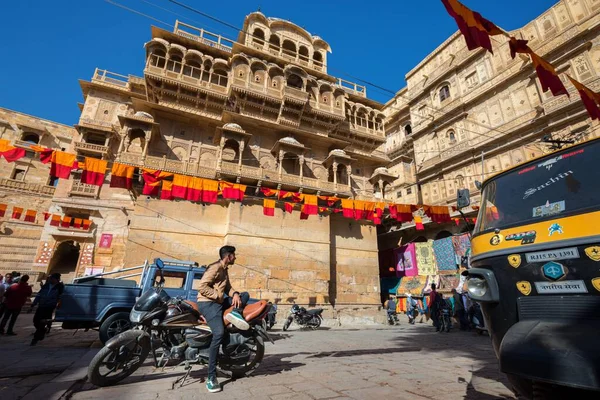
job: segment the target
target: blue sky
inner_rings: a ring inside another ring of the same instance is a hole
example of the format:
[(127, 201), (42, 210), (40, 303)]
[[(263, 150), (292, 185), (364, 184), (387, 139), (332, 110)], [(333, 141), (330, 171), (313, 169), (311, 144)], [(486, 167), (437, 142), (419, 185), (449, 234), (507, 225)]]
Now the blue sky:
[[(150, 39), (150, 25), (171, 29), (157, 22), (110, 4), (105, 0), (19, 0), (5, 2), (2, 6), (3, 17), (0, 26), (0, 52), (3, 56), (0, 65), (0, 106), (70, 125), (76, 123), (79, 116), (77, 103), (83, 101), (78, 79), (90, 80), (96, 67), (118, 73), (142, 76), (144, 61), (143, 44)], [(396, 92), (405, 85), (404, 75), (457, 29), (439, 0), (396, 0), (378, 1), (332, 0), (275, 1), (271, 0), (219, 1), (179, 0), (179, 1), (241, 28), (245, 15), (260, 8), (266, 15), (290, 20), (328, 41), (333, 51), (328, 60), (329, 74), (350, 80), (356, 77)], [(506, 30), (519, 28), (557, 2), (550, 0), (462, 0), (466, 4)], [(234, 39), (238, 38), (236, 31), (184, 9), (166, 0), (113, 0), (120, 4), (172, 24), (178, 19)], [(367, 95), (383, 103), (392, 96), (373, 87), (367, 87)], [(177, 16), (162, 9), (170, 10), (182, 16)]]

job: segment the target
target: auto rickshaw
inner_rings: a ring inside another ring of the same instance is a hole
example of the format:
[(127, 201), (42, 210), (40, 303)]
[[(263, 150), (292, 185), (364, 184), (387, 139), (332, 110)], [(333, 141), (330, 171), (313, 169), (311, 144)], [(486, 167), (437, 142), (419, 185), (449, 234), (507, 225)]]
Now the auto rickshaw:
[[(530, 399), (565, 399), (600, 398), (600, 139), (593, 139), (532, 160), (491, 177), (481, 185), (481, 204), (472, 239), (471, 267), (468, 271), (467, 288), (472, 299), (480, 303), (500, 367), (519, 394)], [(458, 195), (459, 209), (470, 203), (468, 190)]]

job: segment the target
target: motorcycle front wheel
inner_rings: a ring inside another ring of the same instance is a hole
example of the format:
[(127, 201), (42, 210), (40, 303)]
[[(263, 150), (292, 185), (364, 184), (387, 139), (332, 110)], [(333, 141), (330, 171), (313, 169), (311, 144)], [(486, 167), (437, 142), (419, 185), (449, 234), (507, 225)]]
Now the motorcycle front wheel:
[(88, 368), (88, 380), (93, 384), (101, 387), (114, 385), (134, 373), (143, 363), (149, 354), (150, 348), (150, 341), (148, 336), (142, 336), (138, 342), (139, 331), (126, 331), (118, 336), (117, 341), (111, 348), (104, 346), (96, 355), (91, 362)]
[(249, 362), (243, 365), (230, 365), (226, 367), (219, 367), (220, 371), (225, 375), (234, 379), (236, 379), (251, 375), (259, 366), (264, 356), (265, 347), (262, 337), (258, 336), (255, 336), (247, 342), (246, 341), (247, 350), (251, 353)]
[(287, 319), (283, 326), (283, 331), (287, 331), (287, 330), (291, 324), (292, 320), (292, 318), (291, 317)]

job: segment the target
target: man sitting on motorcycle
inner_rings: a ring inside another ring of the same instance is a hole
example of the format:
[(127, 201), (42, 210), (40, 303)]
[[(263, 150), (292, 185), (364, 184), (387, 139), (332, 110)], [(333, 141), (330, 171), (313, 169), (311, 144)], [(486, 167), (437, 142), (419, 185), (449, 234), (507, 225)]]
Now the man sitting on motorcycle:
[(249, 325), (241, 314), (249, 299), (249, 294), (236, 292), (229, 296), (232, 290), (228, 274), (228, 267), (234, 264), (236, 258), (235, 253), (236, 249), (232, 246), (223, 246), (219, 251), (220, 260), (209, 265), (199, 283), (198, 292), (198, 303), (199, 311), (204, 317), (212, 332), (212, 339), (209, 354), (208, 377), (206, 385), (209, 392), (221, 392), (221, 387), (217, 380), (216, 373), (216, 368), (219, 349), (225, 334), (225, 328), (223, 322), (223, 314), (225, 310), (233, 306), (233, 310), (226, 316), (226, 320), (236, 327), (241, 330), (249, 330)]

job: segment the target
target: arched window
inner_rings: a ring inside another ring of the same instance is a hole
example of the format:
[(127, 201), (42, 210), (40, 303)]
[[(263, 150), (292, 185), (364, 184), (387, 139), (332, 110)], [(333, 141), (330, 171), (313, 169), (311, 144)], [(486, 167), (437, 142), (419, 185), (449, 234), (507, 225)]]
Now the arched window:
[(292, 87), (299, 89), (303, 89), (303, 80), (299, 76), (294, 74), (290, 74), (287, 79), (287, 86)]
[(321, 52), (317, 51), (315, 51), (313, 55), (314, 64), (319, 67), (323, 66), (323, 56)]
[(225, 71), (221, 69), (215, 69), (212, 74), (211, 83), (217, 85), (226, 87), (228, 83), (228, 73)]
[(449, 86), (447, 85), (445, 85), (441, 87), (439, 91), (439, 95), (440, 103), (450, 98), (450, 93)]
[(360, 126), (367, 127), (367, 116), (366, 112), (362, 109), (358, 111), (356, 119), (356, 124)]
[(161, 49), (157, 49), (153, 51), (151, 55), (150, 64), (159, 68), (163, 68), (165, 67), (166, 59), (166, 54), (164, 50)]
[(200, 63), (194, 60), (192, 60), (185, 63), (183, 70), (183, 74), (198, 79), (200, 79), (201, 75), (201, 68)]
[(411, 134), (412, 134), (412, 129), (410, 124), (407, 124), (404, 128), (405, 133), (407, 136)]
[(302, 46), (299, 46), (299, 50), (300, 60), (305, 62), (308, 63), (309, 59), (309, 54), (308, 49), (304, 46), (300, 45)]
[(35, 133), (29, 132), (25, 132), (24, 134), (23, 132), (22, 139), (20, 140), (30, 143), (35, 144), (39, 144), (39, 135)]
[(209, 81), (210, 71), (212, 67), (212, 62), (209, 60), (205, 60), (204, 63), (204, 67), (202, 73), (201, 80), (204, 81), (208, 82)]
[(462, 175), (458, 175), (455, 177), (455, 181), (457, 189), (461, 189), (465, 188), (465, 180), (463, 176)]
[(452, 144), (456, 143), (456, 136), (454, 132), (455, 131), (449, 130), (451, 131), (448, 131), (447, 135), (449, 143)]
[(284, 40), (282, 45), (283, 51), (284, 54), (294, 58), (296, 57), (296, 47), (294, 43), (292, 41), (288, 40)]
[(264, 43), (265, 39), (265, 35), (263, 30), (259, 28), (255, 28), (253, 34), (252, 38), (252, 42), (255, 43), (259, 44), (261, 47)]
[(279, 53), (280, 44), (280, 40), (278, 36), (274, 34), (272, 34), (269, 39), (269, 47), (271, 51)]
[(167, 63), (167, 70), (177, 73), (180, 73), (182, 70), (182, 57), (178, 55), (170, 55), (169, 59)]

